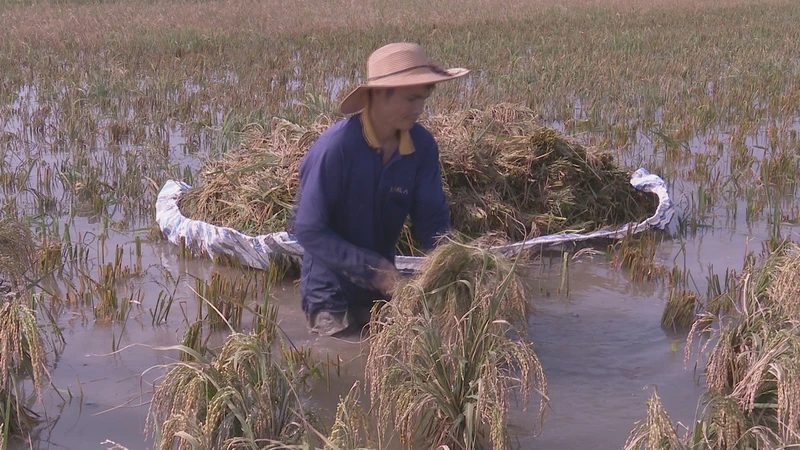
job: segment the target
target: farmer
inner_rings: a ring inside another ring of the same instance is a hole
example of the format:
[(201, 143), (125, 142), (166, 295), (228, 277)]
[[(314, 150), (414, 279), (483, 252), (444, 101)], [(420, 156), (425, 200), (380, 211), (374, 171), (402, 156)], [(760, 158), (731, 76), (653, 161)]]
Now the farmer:
[(408, 43), (393, 43), (376, 50), (369, 58), (367, 65), (367, 80), (347, 96), (339, 107), (343, 114), (358, 113), (335, 124), (321, 135), (305, 156), (299, 169), (300, 186), (293, 226), (295, 236), (304, 249), (300, 286), (303, 307), (311, 332), (322, 335), (348, 334), (361, 329), (369, 320), (370, 308), (375, 300), (390, 299), (399, 275), (394, 265), (395, 247), (405, 220), (410, 215), (416, 235), (427, 251), (434, 247), (438, 237), (450, 230), (449, 212), (442, 185), (437, 144), (429, 131), (416, 123), (435, 84), (467, 75), (467, 69), (443, 69), (431, 63), (420, 46)]

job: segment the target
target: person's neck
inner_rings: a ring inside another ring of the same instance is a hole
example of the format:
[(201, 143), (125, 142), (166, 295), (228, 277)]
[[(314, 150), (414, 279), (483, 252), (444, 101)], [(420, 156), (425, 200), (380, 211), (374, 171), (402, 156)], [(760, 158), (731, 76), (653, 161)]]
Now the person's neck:
[(370, 114), (370, 119), (377, 138), (380, 142), (382, 148), (391, 148), (396, 146), (398, 142), (398, 130), (387, 124), (372, 108), (369, 112)]

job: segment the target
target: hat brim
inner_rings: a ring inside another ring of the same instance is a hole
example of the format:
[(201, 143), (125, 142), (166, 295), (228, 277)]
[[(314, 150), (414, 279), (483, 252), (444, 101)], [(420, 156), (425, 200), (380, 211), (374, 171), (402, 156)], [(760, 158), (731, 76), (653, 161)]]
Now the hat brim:
[(435, 72), (427, 68), (422, 68), (415, 70), (387, 77), (360, 85), (348, 94), (341, 103), (339, 109), (342, 114), (351, 114), (359, 112), (366, 106), (368, 98), (368, 90), (376, 88), (384, 88), (405, 87), (434, 84), (440, 83), (461, 77), (466, 75), (471, 71), (463, 68), (454, 68), (439, 72)]

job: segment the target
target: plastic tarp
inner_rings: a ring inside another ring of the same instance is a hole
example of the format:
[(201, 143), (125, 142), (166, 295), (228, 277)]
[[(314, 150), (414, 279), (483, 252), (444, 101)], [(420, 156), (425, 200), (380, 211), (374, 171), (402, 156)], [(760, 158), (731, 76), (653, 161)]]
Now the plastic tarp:
[[(216, 226), (203, 221), (190, 219), (182, 215), (178, 207), (180, 196), (191, 186), (178, 181), (168, 180), (159, 192), (156, 203), (156, 220), (161, 230), (170, 242), (177, 245), (184, 244), (195, 255), (206, 255), (212, 259), (220, 255), (232, 257), (244, 266), (260, 269), (268, 269), (274, 258), (286, 257), (298, 260), (302, 258), (303, 248), (291, 234), (281, 231), (255, 236), (250, 236), (228, 227)], [(674, 209), (665, 182), (662, 178), (642, 168), (632, 174), (630, 182), (636, 189), (657, 195), (659, 202), (654, 214), (640, 223), (628, 223), (616, 229), (605, 229), (587, 233), (562, 233), (540, 236), (524, 241), (491, 248), (510, 255), (523, 249), (544, 248), (599, 238), (620, 239), (629, 234), (636, 234), (651, 228), (663, 229), (672, 220)], [(425, 257), (397, 256), (394, 263), (400, 271), (413, 271), (423, 263)]]

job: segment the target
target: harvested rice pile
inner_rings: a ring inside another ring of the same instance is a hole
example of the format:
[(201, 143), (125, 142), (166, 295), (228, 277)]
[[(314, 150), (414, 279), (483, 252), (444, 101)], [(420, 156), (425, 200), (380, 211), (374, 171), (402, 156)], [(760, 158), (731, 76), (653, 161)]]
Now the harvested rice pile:
[[(502, 233), (514, 242), (530, 235), (547, 234), (568, 230), (587, 231), (644, 219), (653, 212), (657, 203), (656, 197), (636, 191), (629, 183), (629, 172), (614, 164), (610, 154), (581, 144), (539, 124), (533, 111), (516, 105), (502, 104), (485, 111), (474, 110), (433, 117), (424, 124), (436, 136), (440, 149), (445, 188), (450, 202), (452, 221), (458, 231), (473, 239), (489, 232)], [(243, 147), (220, 160), (209, 162), (204, 171), (205, 185), (191, 190), (182, 197), (181, 208), (184, 215), (219, 225), (229, 226), (250, 235), (284, 230), (298, 185), (298, 166), (307, 149), (333, 121), (326, 118), (307, 128), (276, 118), (268, 135), (262, 130), (251, 130)], [(400, 242), (400, 248), (409, 249), (408, 242)]]
[(247, 234), (262, 234), (284, 230), (291, 212), (293, 200), (299, 185), (299, 166), (303, 156), (321, 133), (331, 125), (332, 121), (320, 121), (307, 128), (282, 119), (276, 118), (271, 125), (272, 130), (269, 134), (259, 128), (249, 129), (244, 143), (239, 150), (230, 152), (224, 158), (208, 162), (203, 172), (205, 185), (188, 190), (180, 199), (180, 207), (183, 215), (217, 225), (230, 227)]
[(464, 234), (473, 238), (492, 231), (505, 233), (512, 241), (523, 240), (527, 233), (548, 234), (569, 230), (587, 231), (644, 219), (655, 210), (656, 198), (635, 190), (629, 183), (630, 173), (614, 164), (611, 153), (585, 147), (576, 140), (565, 137), (554, 130), (539, 125), (535, 115), (531, 110), (509, 105), (499, 105), (487, 111), (470, 111), (434, 118), (427, 124), (438, 140), (442, 155), (443, 172), (451, 207), (452, 220)]

